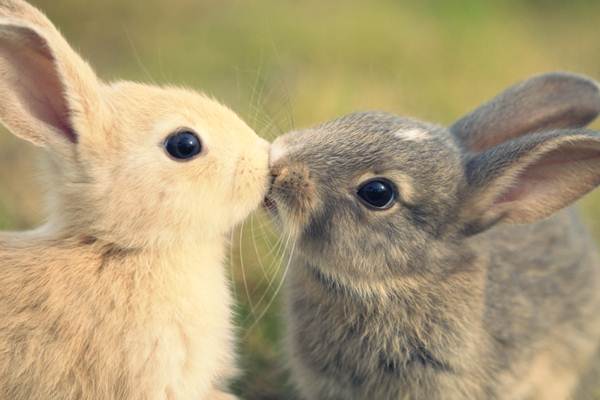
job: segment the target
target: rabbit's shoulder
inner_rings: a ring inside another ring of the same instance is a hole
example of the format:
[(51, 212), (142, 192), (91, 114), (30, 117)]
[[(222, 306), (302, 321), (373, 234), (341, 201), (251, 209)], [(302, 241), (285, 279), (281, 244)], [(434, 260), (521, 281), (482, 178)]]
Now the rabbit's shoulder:
[(589, 305), (600, 306), (600, 265), (597, 261), (597, 252), (593, 242), (574, 209), (568, 208), (548, 219), (529, 225), (505, 225), (484, 234), (479, 245), (488, 247), (490, 256), (486, 292), (486, 318), (488, 327), (493, 336), (500, 341), (528, 345), (540, 340), (550, 332), (556, 331), (560, 325), (574, 323), (582, 326), (595, 323), (589, 320)]

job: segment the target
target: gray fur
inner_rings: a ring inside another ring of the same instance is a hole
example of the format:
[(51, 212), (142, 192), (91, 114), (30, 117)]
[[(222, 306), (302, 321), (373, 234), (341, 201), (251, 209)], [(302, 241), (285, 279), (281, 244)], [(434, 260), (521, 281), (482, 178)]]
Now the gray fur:
[[(600, 134), (578, 128), (525, 134), (532, 126), (524, 115), (496, 115), (511, 108), (506, 106), (475, 113), (477, 121), (462, 120), (451, 131), (442, 127), (384, 113), (355, 113), (307, 130), (289, 133), (273, 143), (286, 152), (272, 163), (273, 183), (271, 197), (277, 205), (277, 218), (296, 240), (287, 286), (288, 346), (293, 379), (305, 399), (534, 399), (567, 398), (588, 369), (600, 341), (600, 268), (592, 242), (572, 209), (558, 211), (600, 184)], [(599, 94), (589, 97), (589, 86), (576, 79), (551, 75), (547, 77), (562, 90), (528, 90), (529, 102), (539, 107), (536, 127), (578, 127), (592, 119), (589, 105), (600, 102)], [(407, 178), (413, 193), (400, 193), (401, 201), (388, 211), (374, 211), (364, 207), (355, 195), (358, 185), (370, 176), (384, 176), (395, 182)], [(465, 140), (487, 134), (477, 130), (508, 117), (514, 120), (505, 123), (521, 135), (476, 153)], [(523, 87), (547, 88), (538, 78)], [(510, 90), (501, 101), (510, 105)], [(416, 141), (415, 132), (427, 133)], [(587, 114), (586, 120), (570, 116)]]
[(484, 150), (509, 139), (517, 137), (525, 133), (553, 129), (582, 127), (593, 121), (600, 111), (600, 89), (595, 82), (582, 76), (561, 72), (537, 76), (512, 86), (490, 101), (454, 123), (450, 129), (468, 149), (478, 151)]

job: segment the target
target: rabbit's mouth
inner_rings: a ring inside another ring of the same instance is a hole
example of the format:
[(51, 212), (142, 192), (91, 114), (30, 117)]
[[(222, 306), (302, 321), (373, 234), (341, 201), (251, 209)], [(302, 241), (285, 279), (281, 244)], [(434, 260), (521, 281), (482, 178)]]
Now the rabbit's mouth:
[(271, 173), (269, 187), (268, 191), (263, 200), (262, 205), (264, 209), (268, 211), (271, 215), (276, 216), (278, 210), (277, 203), (273, 196), (273, 187), (277, 178), (276, 174)]
[(263, 200), (263, 208), (267, 210), (270, 213), (276, 215), (278, 210), (277, 204), (275, 200), (271, 197), (268, 194)]

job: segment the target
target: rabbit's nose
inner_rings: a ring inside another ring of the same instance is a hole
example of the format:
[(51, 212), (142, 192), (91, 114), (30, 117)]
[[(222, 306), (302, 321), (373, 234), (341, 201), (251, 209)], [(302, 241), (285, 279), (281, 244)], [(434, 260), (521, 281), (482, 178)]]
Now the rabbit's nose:
[(285, 180), (289, 173), (289, 167), (284, 165), (281, 164), (283, 163), (276, 163), (275, 165), (271, 165), (270, 169), (271, 179), (271, 184), (273, 185), (277, 183), (280, 183)]
[(272, 186), (302, 192), (307, 185), (311, 178), (311, 175), (307, 167), (303, 164), (295, 163), (290, 164), (279, 162), (270, 169), (271, 172)]
[(286, 153), (287, 152), (285, 147), (280, 140), (276, 140), (271, 146), (270, 148), (269, 159), (269, 164), (272, 168), (280, 162), (284, 157)]
[(274, 184), (278, 182), (282, 182), (289, 173), (289, 167), (286, 161), (287, 157), (285, 157), (286, 153), (286, 149), (280, 139), (278, 139), (272, 144), (270, 148), (269, 159), (269, 165), (272, 181), (271, 179), (271, 183)]

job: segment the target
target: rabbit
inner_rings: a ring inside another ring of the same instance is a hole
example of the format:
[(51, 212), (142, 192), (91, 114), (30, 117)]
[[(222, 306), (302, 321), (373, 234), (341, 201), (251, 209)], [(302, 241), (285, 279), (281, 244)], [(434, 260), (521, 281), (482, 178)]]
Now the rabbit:
[(583, 128), (600, 113), (600, 90), (595, 81), (570, 73), (550, 73), (516, 84), (447, 128), (382, 112), (357, 112), (308, 129), (287, 133), (273, 142), (270, 154), (272, 187), (264, 203), (281, 229), (293, 239), (285, 287), (286, 344), (292, 378), (303, 399), (424, 399), (570, 399), (591, 366), (600, 341), (600, 266), (594, 245), (573, 209), (563, 209), (600, 184), (600, 134)]
[(150, 86), (131, 82), (104, 83), (39, 10), (21, 0), (0, 0), (0, 120), (13, 134), (45, 149), (44, 182), (47, 186), (47, 221), (40, 227), (28, 232), (1, 232), (0, 237), (0, 399), (20, 400), (43, 399), (170, 399), (233, 399), (222, 386), (236, 373), (230, 291), (224, 261), (231, 230), (261, 204), (269, 186), (269, 146), (232, 111), (207, 96), (183, 88)]

